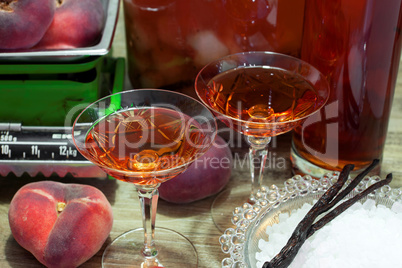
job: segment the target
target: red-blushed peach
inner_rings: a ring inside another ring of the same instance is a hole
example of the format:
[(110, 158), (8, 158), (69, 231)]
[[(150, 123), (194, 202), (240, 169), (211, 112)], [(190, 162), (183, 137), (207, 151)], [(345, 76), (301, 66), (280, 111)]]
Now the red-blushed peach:
[(49, 28), (35, 48), (38, 49), (68, 49), (82, 47), (87, 47), (95, 44), (100, 40), (104, 26), (105, 14), (101, 0), (52, 0), (56, 2), (56, 9), (54, 18)]
[(159, 188), (159, 196), (164, 200), (173, 203), (182, 204), (189, 203), (200, 200), (213, 195), (221, 191), (228, 183), (230, 179), (233, 163), (233, 159), (231, 151), (225, 140), (219, 136), (217, 136), (215, 141), (211, 148), (203, 155), (189, 166), (188, 169), (181, 174), (161, 184)]
[(18, 190), (11, 201), (8, 214), (11, 231), (16, 241), (24, 248), (32, 253), (38, 261), (50, 268), (76, 267), (85, 262), (98, 252), (110, 234), (113, 222), (113, 216), (111, 206), (104, 194), (98, 189), (92, 186), (76, 184), (68, 184), (52, 181), (41, 181), (27, 184)]
[(55, 4), (54, 0), (0, 0), (0, 49), (25, 49), (30, 48), (37, 44), (42, 38), (49, 27), (53, 19), (55, 10)]

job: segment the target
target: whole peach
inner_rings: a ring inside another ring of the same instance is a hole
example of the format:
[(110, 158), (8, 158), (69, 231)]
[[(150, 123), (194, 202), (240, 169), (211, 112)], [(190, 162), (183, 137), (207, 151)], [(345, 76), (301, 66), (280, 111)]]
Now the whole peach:
[(56, 9), (53, 21), (49, 28), (41, 40), (35, 48), (42, 49), (66, 49), (91, 46), (92, 45), (99, 41), (104, 27), (105, 14), (101, 0), (52, 0), (56, 2)]
[(27, 184), (18, 190), (11, 201), (8, 215), (10, 228), (15, 239), (21, 246), (29, 251), (36, 257), (38, 261), (50, 268), (77, 267), (98, 252), (109, 235), (112, 227), (113, 217), (110, 204), (102, 192), (93, 186), (74, 184), (68, 184), (52, 181), (41, 181)]
[(44, 35), (53, 20), (55, 9), (55, 4), (54, 0), (0, 0), (0, 49), (23, 49), (30, 48), (37, 44)]
[(172, 179), (161, 184), (159, 191), (160, 198), (171, 203), (182, 204), (189, 203), (200, 200), (218, 193), (227, 185), (230, 179), (233, 163), (232, 153), (228, 143), (221, 137), (217, 136), (213, 145), (207, 152), (190, 165), (186, 171)]

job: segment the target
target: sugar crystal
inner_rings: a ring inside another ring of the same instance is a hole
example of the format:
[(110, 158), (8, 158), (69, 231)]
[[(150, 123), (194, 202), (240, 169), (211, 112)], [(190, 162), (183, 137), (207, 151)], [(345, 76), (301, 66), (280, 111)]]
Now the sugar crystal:
[[(288, 268), (337, 268), (341, 267), (356, 268), (401, 267), (400, 252), (402, 248), (402, 206), (396, 207), (390, 209), (382, 205), (376, 206), (374, 200), (369, 200), (362, 204), (358, 202), (341, 214), (318, 231), (304, 243), (294, 260)], [(292, 211), (290, 216), (286, 214), (281, 215), (279, 223), (267, 228), (267, 233), (269, 237), (269, 241), (259, 240), (259, 246), (260, 252), (256, 253), (257, 264), (256, 268), (261, 268), (265, 261), (271, 260), (282, 248), (286, 243), (296, 226), (313, 205), (305, 203), (302, 208)]]

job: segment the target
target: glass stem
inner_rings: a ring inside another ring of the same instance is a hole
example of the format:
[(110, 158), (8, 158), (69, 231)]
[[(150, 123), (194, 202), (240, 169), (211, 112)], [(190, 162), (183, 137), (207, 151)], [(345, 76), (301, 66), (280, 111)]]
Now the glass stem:
[(247, 141), (250, 145), (249, 154), (250, 163), (251, 185), (251, 191), (250, 196), (248, 202), (254, 204), (256, 199), (255, 195), (262, 185), (263, 175), (266, 160), (268, 152), (267, 148), (270, 141), (272, 137), (261, 137), (247, 136)]
[(137, 189), (141, 207), (144, 232), (144, 247), (142, 251), (142, 255), (144, 256), (144, 265), (141, 267), (149, 267), (158, 266), (158, 262), (157, 258), (158, 252), (155, 246), (155, 240), (154, 242), (155, 234), (155, 222), (156, 218), (157, 206), (159, 195), (158, 189), (159, 185), (148, 188), (144, 187)]

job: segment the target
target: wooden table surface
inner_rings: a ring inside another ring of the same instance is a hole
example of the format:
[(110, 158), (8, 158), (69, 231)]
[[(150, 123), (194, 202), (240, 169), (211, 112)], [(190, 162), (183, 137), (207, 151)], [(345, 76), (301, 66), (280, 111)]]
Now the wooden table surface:
[[(210, 209), (214, 196), (186, 205), (174, 205), (161, 200), (158, 207), (157, 226), (170, 228), (180, 232), (193, 242), (198, 252), (199, 258), (199, 267), (211, 268), (220, 266), (221, 261), (226, 255), (221, 252), (218, 240), (221, 233), (215, 226), (210, 215)], [(101, 250), (92, 258), (80, 267), (101, 267), (101, 256), (106, 244), (123, 232), (136, 227), (141, 227), (139, 203), (133, 186), (113, 179), (104, 179), (94, 178), (90, 179), (64, 178), (51, 178), (59, 181), (69, 183), (82, 183), (97, 187), (105, 194), (113, 207), (114, 219), (114, 225), (109, 238)], [(46, 179), (39, 177), (33, 178), (8, 176), (10, 177), (0, 178), (0, 268), (18, 268), (43, 267), (30, 253), (19, 246), (11, 234), (7, 216), (10, 202), (13, 196), (19, 188), (30, 182)], [(400, 68), (399, 77), (394, 99), (382, 167), (382, 176), (390, 172), (394, 173), (394, 179), (390, 186), (395, 187), (402, 187), (402, 68)], [(289, 157), (290, 147), (290, 134), (279, 136), (270, 149), (278, 158), (282, 157), (287, 160), (285, 167), (266, 171), (265, 180), (265, 185), (280, 184), (292, 175)], [(120, 19), (118, 24), (113, 47), (114, 57), (125, 56), (124, 27), (120, 11)], [(238, 167), (234, 167), (228, 188), (248, 181), (249, 176), (248, 170)], [(243, 155), (248, 150), (244, 147), (235, 148), (233, 152)]]

